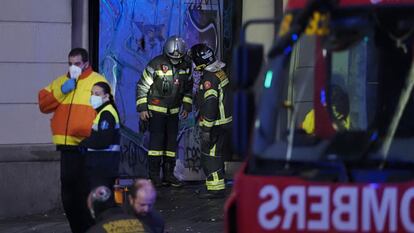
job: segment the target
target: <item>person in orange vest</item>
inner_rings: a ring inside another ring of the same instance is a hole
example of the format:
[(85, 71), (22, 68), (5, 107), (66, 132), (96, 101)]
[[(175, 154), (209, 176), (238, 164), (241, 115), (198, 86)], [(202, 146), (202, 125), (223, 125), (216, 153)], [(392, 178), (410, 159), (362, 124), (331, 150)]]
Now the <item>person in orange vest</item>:
[(92, 88), (96, 82), (106, 82), (105, 78), (99, 74), (93, 71), (89, 63), (89, 56), (87, 50), (80, 48), (73, 48), (68, 55), (68, 72), (58, 77), (43, 89), (39, 91), (38, 98), (39, 108), (42, 113), (54, 113), (51, 120), (52, 140), (61, 154), (61, 194), (63, 206), (72, 231), (74, 233), (84, 233), (93, 223), (86, 205), (86, 200), (88, 193), (85, 193), (86, 188), (86, 183), (84, 177), (84, 169), (85, 157), (79, 149), (79, 143), (90, 135), (93, 121), (97, 114), (94, 108), (91, 106), (90, 99)]

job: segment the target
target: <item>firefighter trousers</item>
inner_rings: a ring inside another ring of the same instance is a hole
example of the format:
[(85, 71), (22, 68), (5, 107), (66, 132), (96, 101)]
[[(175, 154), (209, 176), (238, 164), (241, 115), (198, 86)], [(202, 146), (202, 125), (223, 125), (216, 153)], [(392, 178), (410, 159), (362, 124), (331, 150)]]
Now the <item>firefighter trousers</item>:
[(153, 111), (151, 113), (151, 117), (149, 121), (149, 130), (150, 134), (149, 143), (148, 157), (149, 163), (149, 175), (155, 186), (161, 186), (160, 172), (161, 164), (163, 161), (164, 167), (169, 169), (163, 171), (164, 178), (168, 176), (173, 177), (173, 173), (175, 165), (175, 159), (177, 143), (178, 125), (178, 114), (168, 114), (160, 113)]
[(175, 158), (177, 145), (178, 123), (179, 119), (178, 114), (167, 114), (151, 111), (152, 116), (149, 121), (149, 130), (150, 134), (149, 143), (149, 147), (148, 156), (166, 156)]
[(221, 128), (220, 126), (215, 126), (211, 129), (209, 140), (204, 139), (201, 136), (201, 153), (202, 155), (201, 162), (203, 170), (206, 176), (206, 180), (205, 184), (208, 191), (217, 191), (225, 189), (225, 183), (224, 176), (225, 178), (224, 167), (224, 156), (226, 136), (226, 130)]

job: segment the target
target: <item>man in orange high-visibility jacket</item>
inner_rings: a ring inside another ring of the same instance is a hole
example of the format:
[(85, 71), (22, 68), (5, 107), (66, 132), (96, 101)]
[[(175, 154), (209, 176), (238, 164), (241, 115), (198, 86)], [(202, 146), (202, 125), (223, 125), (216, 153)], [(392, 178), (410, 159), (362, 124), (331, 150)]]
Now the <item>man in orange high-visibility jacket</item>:
[(57, 149), (61, 152), (61, 191), (63, 206), (71, 228), (73, 233), (84, 232), (94, 223), (86, 205), (86, 200), (88, 193), (86, 182), (84, 178), (84, 157), (78, 147), (81, 140), (89, 136), (92, 128), (92, 123), (96, 116), (96, 112), (92, 107), (90, 103), (91, 90), (95, 83), (103, 81), (106, 82), (105, 78), (99, 74), (93, 71), (88, 59), (88, 52), (82, 48), (76, 48), (71, 50), (68, 56), (69, 71), (68, 73), (58, 77), (38, 93), (40, 112), (47, 113), (54, 113), (51, 122), (51, 126), (53, 137), (53, 142), (57, 145)]

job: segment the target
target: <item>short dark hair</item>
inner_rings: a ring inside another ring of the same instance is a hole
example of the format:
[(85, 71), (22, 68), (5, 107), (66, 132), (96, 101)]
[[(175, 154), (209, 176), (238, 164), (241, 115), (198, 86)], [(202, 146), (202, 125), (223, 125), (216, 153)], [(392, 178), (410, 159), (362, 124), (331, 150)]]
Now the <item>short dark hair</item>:
[(82, 58), (82, 62), (84, 62), (84, 63), (89, 61), (89, 56), (87, 50), (83, 48), (74, 48), (69, 52), (68, 57), (72, 57), (80, 55)]

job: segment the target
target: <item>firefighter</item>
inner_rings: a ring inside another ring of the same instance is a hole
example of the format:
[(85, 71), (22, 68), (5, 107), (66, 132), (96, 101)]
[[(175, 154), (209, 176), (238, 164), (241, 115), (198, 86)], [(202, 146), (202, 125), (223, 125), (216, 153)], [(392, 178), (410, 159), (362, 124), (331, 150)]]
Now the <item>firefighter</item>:
[(199, 107), (199, 124), (201, 131), (201, 141), (202, 165), (206, 178), (206, 189), (199, 193), (199, 198), (219, 198), (224, 197), (225, 184), (224, 179), (224, 149), (226, 136), (229, 131), (232, 120), (230, 101), (230, 96), (228, 95), (229, 81), (226, 74), (222, 69), (226, 64), (216, 59), (213, 50), (204, 44), (196, 44), (190, 50), (190, 55), (195, 65), (195, 70), (201, 72), (201, 76), (199, 89), (197, 93), (197, 103)]
[[(350, 122), (349, 110), (350, 112), (349, 98), (347, 92), (343, 90), (344, 89), (337, 85), (332, 85), (330, 89), (331, 96), (332, 116), (333, 122), (333, 126), (335, 130), (340, 131), (349, 130), (351, 125)], [(307, 134), (312, 135), (315, 133), (315, 112), (312, 108), (306, 115), (301, 125), (301, 127)]]
[[(148, 127), (150, 134), (148, 155), (149, 161), (149, 174), (151, 179), (156, 187), (163, 185), (170, 185), (174, 187), (179, 187), (183, 185), (174, 175), (175, 162), (177, 142), (178, 126), (180, 107), (182, 106), (181, 116), (183, 119), (187, 118), (188, 114), (192, 109), (192, 89), (191, 62), (186, 57), (186, 46), (185, 42), (182, 38), (175, 36), (169, 37), (164, 45), (163, 54), (152, 59), (144, 70), (140, 80), (138, 81), (136, 91), (136, 104), (140, 117), (140, 121), (149, 121)], [(162, 161), (163, 167), (163, 178), (162, 183), (160, 177), (160, 166)]]

